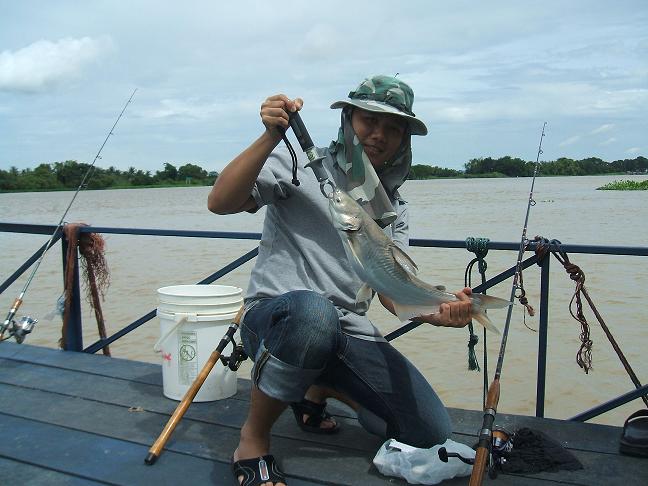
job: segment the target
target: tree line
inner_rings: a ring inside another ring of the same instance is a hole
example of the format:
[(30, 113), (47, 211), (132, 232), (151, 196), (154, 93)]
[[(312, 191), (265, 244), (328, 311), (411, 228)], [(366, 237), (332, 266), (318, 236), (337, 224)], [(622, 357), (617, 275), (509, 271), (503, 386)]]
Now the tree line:
[[(648, 172), (648, 160), (644, 157), (640, 156), (633, 159), (626, 159), (607, 162), (599, 158), (593, 157), (578, 160), (562, 157), (554, 161), (540, 161), (538, 169), (538, 175), (554, 176), (603, 175), (603, 174), (637, 172)], [(499, 174), (510, 177), (533, 176), (535, 162), (507, 156), (496, 159), (490, 157), (473, 159), (465, 164), (465, 174), (469, 175), (486, 174)]]
[[(162, 170), (153, 173), (132, 167), (124, 171), (111, 167), (105, 169), (95, 166), (89, 174), (84, 185), (89, 189), (125, 188), (132, 187), (188, 185), (212, 185), (218, 174), (214, 172), (208, 172), (196, 164), (188, 163), (177, 167), (170, 163), (165, 163)], [(12, 167), (8, 170), (0, 170), (0, 191), (59, 190), (76, 189), (82, 182), (91, 165), (71, 160), (63, 162), (56, 162), (52, 164), (41, 164), (33, 169), (19, 169)]]
[[(86, 188), (93, 189), (186, 185), (212, 185), (219, 174), (215, 171), (209, 172), (195, 164), (189, 163), (177, 167), (170, 163), (164, 163), (162, 170), (153, 173), (132, 167), (124, 171), (111, 167), (104, 169), (95, 166), (87, 179)], [(71, 160), (49, 164), (42, 163), (33, 169), (19, 169), (12, 167), (8, 170), (0, 170), (0, 191), (56, 190), (77, 189), (91, 165)], [(464, 165), (464, 171), (422, 164), (413, 165), (408, 179), (418, 179), (470, 177), (521, 177), (532, 176), (535, 162), (506, 156), (498, 158), (489, 157), (472, 159)], [(560, 158), (554, 161), (540, 161), (538, 172), (540, 176), (583, 175), (596, 175), (616, 173), (648, 173), (648, 159), (640, 156), (633, 159), (626, 159), (609, 162), (593, 157), (579, 160)]]
[[(506, 156), (499, 158), (486, 157), (472, 159), (464, 165), (464, 170), (456, 170), (426, 165), (413, 165), (410, 174), (409, 179), (426, 179), (444, 177), (525, 177), (533, 175), (535, 162)], [(648, 173), (648, 159), (640, 156), (633, 159), (626, 159), (607, 162), (599, 158), (593, 157), (577, 160), (562, 157), (554, 161), (541, 161), (538, 165), (538, 175), (542, 176), (587, 175), (599, 175), (617, 173)]]

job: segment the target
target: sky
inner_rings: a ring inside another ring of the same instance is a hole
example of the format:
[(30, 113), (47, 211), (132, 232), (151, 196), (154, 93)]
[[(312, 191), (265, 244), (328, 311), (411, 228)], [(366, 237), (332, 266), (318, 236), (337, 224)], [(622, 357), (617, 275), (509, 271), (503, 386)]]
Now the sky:
[(600, 157), (608, 161), (648, 155), (648, 3), (644, 0), (546, 0), (542, 2), (498, 1), (292, 1), (194, 1), (26, 1), (0, 0), (0, 168), (35, 168), (38, 164), (69, 160), (91, 163), (130, 95), (137, 90), (95, 165), (104, 168), (162, 170), (164, 162), (179, 166), (191, 162), (209, 170), (220, 170), (264, 131), (258, 114), (264, 98), (277, 93), (305, 100), (301, 115), (316, 145), (325, 146), (337, 135), (341, 113), (328, 107), (333, 102), (346, 97), (364, 78), (373, 74), (397, 75), (414, 89), (414, 111), (430, 128), (427, 137), (413, 137), (414, 163), (461, 169), (471, 158), (511, 156), (535, 161), (543, 123), (548, 122), (541, 159)]

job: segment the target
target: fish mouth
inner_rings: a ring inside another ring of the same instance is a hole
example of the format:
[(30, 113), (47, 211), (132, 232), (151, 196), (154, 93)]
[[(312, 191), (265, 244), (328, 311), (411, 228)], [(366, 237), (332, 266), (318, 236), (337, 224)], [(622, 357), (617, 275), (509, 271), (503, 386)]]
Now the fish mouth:
[(348, 222), (336, 221), (334, 225), (337, 230), (346, 233), (353, 233), (358, 231), (359, 230), (359, 226), (351, 222)]

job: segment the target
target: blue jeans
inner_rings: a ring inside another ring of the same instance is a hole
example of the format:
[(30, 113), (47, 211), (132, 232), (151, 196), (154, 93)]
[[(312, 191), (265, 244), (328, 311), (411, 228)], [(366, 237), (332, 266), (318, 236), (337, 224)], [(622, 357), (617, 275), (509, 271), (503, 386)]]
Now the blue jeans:
[(259, 389), (270, 397), (286, 402), (296, 402), (302, 399), (307, 389), (313, 384), (324, 385), (335, 389), (360, 405), (358, 412), (359, 421), (367, 430), (384, 438), (393, 438), (416, 447), (427, 448), (445, 441), (452, 434), (451, 422), (445, 407), (424, 377), (406, 358), (387, 342), (378, 342), (355, 338), (342, 333), (337, 310), (329, 300), (311, 291), (293, 291), (278, 297), (257, 300), (247, 311), (241, 323), (241, 336), (246, 352), (255, 362), (252, 372), (252, 380)]

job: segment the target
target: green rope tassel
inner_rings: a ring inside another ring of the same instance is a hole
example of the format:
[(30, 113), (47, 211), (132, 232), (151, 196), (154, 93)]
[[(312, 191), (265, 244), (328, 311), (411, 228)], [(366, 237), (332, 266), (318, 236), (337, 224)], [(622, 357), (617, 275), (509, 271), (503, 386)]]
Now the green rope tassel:
[(481, 371), (477, 358), (475, 350), (475, 347), (479, 340), (478, 336), (473, 333), (473, 325), (470, 321), (469, 327), (469, 331), (470, 335), (468, 345), (468, 366), (469, 370), (474, 371)]
[[(478, 263), (478, 269), (482, 279), (482, 283), (485, 282), (485, 273), (488, 265), (484, 259), (488, 252), (488, 248), (489, 238), (480, 238), (468, 237), (466, 240), (466, 247), (468, 251), (475, 253), (476, 257), (467, 266), (465, 274), (465, 286), (472, 287), (471, 282), (471, 271), (475, 263)], [(475, 350), (475, 347), (479, 340), (478, 336), (474, 332), (472, 320), (468, 325), (469, 330), (468, 353), (468, 369), (472, 371), (481, 371)]]

